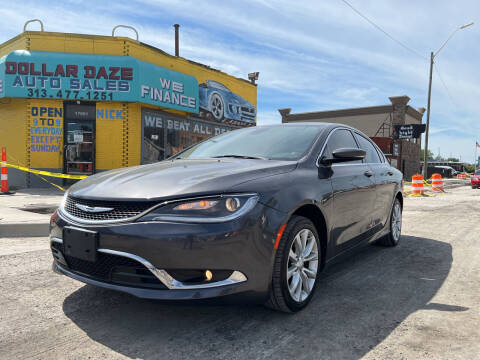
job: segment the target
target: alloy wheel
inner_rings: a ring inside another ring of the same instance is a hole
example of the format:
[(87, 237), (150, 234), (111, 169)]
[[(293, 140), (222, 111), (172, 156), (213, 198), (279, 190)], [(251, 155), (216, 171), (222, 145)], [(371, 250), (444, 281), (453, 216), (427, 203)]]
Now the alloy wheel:
[(221, 120), (223, 117), (224, 111), (224, 107), (223, 102), (219, 95), (217, 94), (213, 94), (210, 101), (210, 105), (211, 111), (213, 115), (216, 120)]
[(402, 220), (402, 214), (400, 202), (396, 201), (393, 209), (391, 223), (391, 227), (392, 237), (394, 241), (394, 242), (398, 242), (401, 234)]
[(309, 229), (301, 229), (295, 236), (290, 248), (287, 264), (287, 282), (290, 295), (297, 302), (302, 302), (306, 300), (312, 291), (316, 280), (318, 267), (318, 249), (317, 240), (313, 232)]

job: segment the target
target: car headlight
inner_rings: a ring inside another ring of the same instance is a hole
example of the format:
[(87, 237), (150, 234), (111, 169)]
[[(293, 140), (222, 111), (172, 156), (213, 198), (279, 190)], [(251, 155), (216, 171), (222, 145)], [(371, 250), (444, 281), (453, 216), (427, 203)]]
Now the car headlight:
[(141, 221), (165, 221), (180, 222), (203, 223), (214, 223), (230, 221), (235, 219), (249, 212), (256, 204), (258, 200), (258, 195), (252, 194), (241, 194), (239, 195), (226, 195), (169, 202), (153, 210), (138, 220)]

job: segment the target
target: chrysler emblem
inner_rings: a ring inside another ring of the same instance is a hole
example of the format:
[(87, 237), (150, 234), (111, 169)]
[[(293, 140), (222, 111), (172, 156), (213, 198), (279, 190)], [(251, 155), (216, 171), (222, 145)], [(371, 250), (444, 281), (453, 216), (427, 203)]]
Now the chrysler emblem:
[(86, 205), (80, 204), (74, 204), (76, 205), (74, 206), (83, 211), (93, 213), (106, 212), (114, 210), (112, 209), (114, 208), (100, 207), (91, 207)]

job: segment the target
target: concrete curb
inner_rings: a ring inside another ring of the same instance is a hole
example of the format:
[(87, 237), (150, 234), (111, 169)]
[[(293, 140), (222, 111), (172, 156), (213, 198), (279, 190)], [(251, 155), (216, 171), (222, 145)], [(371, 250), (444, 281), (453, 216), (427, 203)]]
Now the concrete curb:
[(14, 223), (0, 224), (0, 237), (41, 237), (49, 235), (49, 222), (43, 223)]

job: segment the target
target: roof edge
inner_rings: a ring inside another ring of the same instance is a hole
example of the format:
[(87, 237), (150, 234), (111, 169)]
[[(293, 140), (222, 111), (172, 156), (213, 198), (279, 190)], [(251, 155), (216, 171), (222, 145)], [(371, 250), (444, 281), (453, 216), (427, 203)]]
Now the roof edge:
[(212, 71), (220, 73), (233, 79), (241, 81), (256, 88), (258, 84), (254, 84), (248, 80), (231, 75), (218, 69), (213, 68), (208, 65), (204, 64), (179, 56), (172, 55), (157, 47), (128, 37), (118, 36), (103, 35), (89, 34), (69, 33), (41, 31), (25, 31), (10, 39), (0, 44), (0, 49), (5, 46), (22, 38), (28, 38), (29, 35), (40, 35), (65, 37), (65, 36), (77, 38), (87, 38), (96, 39), (113, 40), (117, 39), (123, 41), (131, 42), (148, 48), (172, 59), (179, 59), (193, 65), (202, 67)]
[(416, 119), (420, 121), (422, 121), (423, 115), (423, 113), (412, 107), (408, 105), (407, 105), (406, 109), (406, 113), (410, 115)]
[(382, 105), (380, 106), (365, 107), (355, 108), (351, 108), (335, 110), (328, 110), (324, 111), (310, 112), (291, 114), (286, 115), (286, 121), (292, 121), (311, 120), (328, 118), (333, 117), (340, 117), (347, 116), (364, 115), (379, 114), (393, 111), (393, 105)]

